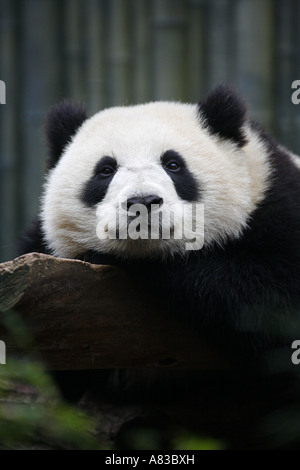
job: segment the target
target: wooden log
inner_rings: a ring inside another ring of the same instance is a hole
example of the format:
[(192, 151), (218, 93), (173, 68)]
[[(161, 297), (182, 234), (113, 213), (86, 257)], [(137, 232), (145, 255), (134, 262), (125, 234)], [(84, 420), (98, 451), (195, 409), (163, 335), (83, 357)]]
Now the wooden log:
[[(51, 369), (59, 370), (109, 368), (144, 368), (153, 367), (215, 369), (227, 368), (226, 362), (201, 339), (178, 319), (165, 312), (154, 297), (150, 298), (141, 292), (125, 270), (111, 266), (94, 265), (76, 260), (59, 259), (46, 255), (31, 253), (0, 265), (0, 311), (4, 312), (13, 307), (21, 316), (27, 325), (34, 339), (33, 351), (38, 351)], [(5, 341), (7, 346), (7, 360), (16, 348), (4, 328), (0, 325), (0, 339)]]

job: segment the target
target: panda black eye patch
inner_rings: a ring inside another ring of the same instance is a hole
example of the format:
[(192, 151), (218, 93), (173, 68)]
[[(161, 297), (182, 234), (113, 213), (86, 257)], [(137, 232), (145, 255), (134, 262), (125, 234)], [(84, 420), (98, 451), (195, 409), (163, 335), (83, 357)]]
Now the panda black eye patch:
[(94, 175), (100, 177), (105, 176), (103, 177), (111, 176), (116, 172), (117, 168), (117, 164), (116, 159), (113, 158), (108, 156), (104, 156), (96, 165), (94, 171)]
[(95, 166), (93, 174), (89, 180), (85, 184), (82, 190), (80, 198), (81, 200), (86, 206), (91, 207), (97, 204), (102, 201), (105, 196), (111, 181), (117, 170), (117, 163), (115, 159), (108, 156), (103, 156), (100, 160)]
[(175, 187), (177, 193), (180, 198), (186, 201), (190, 202), (199, 200), (200, 195), (201, 193), (199, 185), (196, 179), (192, 173), (188, 168), (183, 158), (180, 154), (173, 150), (167, 150), (161, 157), (161, 163), (164, 169), (169, 176), (172, 180)]

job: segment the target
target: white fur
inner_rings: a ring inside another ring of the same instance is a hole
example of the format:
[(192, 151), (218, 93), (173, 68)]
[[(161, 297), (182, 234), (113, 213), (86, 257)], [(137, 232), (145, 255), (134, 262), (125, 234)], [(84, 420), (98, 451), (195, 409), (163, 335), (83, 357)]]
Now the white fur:
[[(203, 127), (197, 115), (197, 106), (170, 102), (157, 102), (137, 106), (111, 108), (96, 114), (85, 122), (66, 149), (58, 164), (50, 173), (46, 182), (42, 206), (43, 229), (48, 245), (56, 256), (72, 258), (89, 249), (104, 252), (112, 252), (125, 256), (147, 256), (153, 254), (184, 252), (184, 240), (99, 240), (96, 234), (97, 210), (107, 222), (119, 202), (135, 195), (156, 194), (163, 198), (165, 204), (171, 205), (181, 202), (171, 179), (161, 166), (160, 157), (167, 150), (175, 150), (184, 158), (190, 170), (198, 180), (202, 193), (200, 202), (204, 202), (205, 218), (205, 232), (204, 245), (208, 246), (214, 243), (224, 244), (227, 239), (239, 237), (267, 189), (270, 172), (266, 149), (255, 132), (246, 125), (248, 144), (241, 150), (232, 142), (212, 136)], [(96, 164), (104, 155), (116, 158), (119, 168), (103, 201), (92, 208), (86, 207), (80, 200), (80, 194), (85, 183), (92, 175)]]

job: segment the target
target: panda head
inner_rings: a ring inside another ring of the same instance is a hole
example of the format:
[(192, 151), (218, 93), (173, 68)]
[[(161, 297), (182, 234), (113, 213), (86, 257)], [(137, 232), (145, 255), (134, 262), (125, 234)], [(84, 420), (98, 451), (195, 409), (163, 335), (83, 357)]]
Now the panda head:
[[(258, 139), (254, 138), (246, 121), (244, 102), (229, 88), (222, 86), (214, 90), (203, 103), (195, 104), (184, 104), (173, 102), (154, 102), (135, 106), (110, 108), (99, 112), (88, 120), (82, 107), (65, 102), (53, 107), (48, 116), (46, 131), (50, 149), (49, 168), (42, 204), (41, 220), (46, 243), (55, 256), (74, 258), (88, 250), (112, 254), (122, 257), (137, 257), (166, 256), (186, 253), (186, 243), (198, 229), (203, 230), (202, 223), (197, 224), (196, 215), (203, 218), (203, 212), (196, 210), (198, 206), (204, 208), (204, 247), (215, 243), (224, 244), (229, 238), (240, 237), (265, 188), (267, 175), (266, 158), (256, 156), (266, 153)], [(138, 230), (136, 221), (146, 223), (148, 237), (123, 236), (131, 223)], [(184, 225), (189, 228), (179, 237), (174, 236), (181, 221), (184, 207)], [(151, 236), (150, 224), (154, 218), (159, 225), (159, 235)], [(162, 237), (162, 221), (168, 224), (169, 237)], [(137, 203), (145, 208), (145, 213), (134, 212)]]

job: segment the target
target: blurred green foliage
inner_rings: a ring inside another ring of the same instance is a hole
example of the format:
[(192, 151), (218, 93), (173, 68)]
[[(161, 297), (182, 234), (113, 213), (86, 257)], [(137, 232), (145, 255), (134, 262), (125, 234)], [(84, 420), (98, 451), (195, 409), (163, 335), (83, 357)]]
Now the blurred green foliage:
[[(29, 331), (18, 313), (11, 309), (1, 313), (0, 320), (8, 333), (10, 339), (20, 351), (18, 356), (12, 357), (8, 349), (5, 365), (0, 365), (0, 449), (105, 449), (109, 449), (108, 445), (101, 444), (98, 433), (101, 428), (101, 422), (97, 421), (75, 407), (63, 401), (51, 376), (45, 369), (44, 365), (36, 356), (28, 352), (33, 350), (33, 342)], [(133, 423), (132, 427), (121, 432), (121, 439), (117, 438), (115, 449), (150, 450), (196, 450), (201, 449), (216, 450), (224, 448), (223, 444), (218, 441), (189, 434), (181, 428), (159, 429), (159, 422), (157, 428)]]
[(92, 419), (62, 401), (49, 375), (45, 373), (41, 364), (27, 359), (14, 359), (8, 358), (7, 364), (0, 366), (0, 449), (37, 449), (41, 448), (60, 449), (97, 449), (101, 448), (94, 434), (95, 424)]
[(211, 438), (203, 437), (188, 433), (183, 432), (182, 434), (177, 436), (174, 440), (174, 450), (225, 450), (226, 448), (225, 444), (219, 440)]
[(33, 449), (38, 448), (65, 449), (98, 449), (102, 448), (95, 436), (95, 422), (88, 416), (63, 401), (54, 383), (50, 374), (46, 372), (43, 363), (29, 352), (33, 343), (29, 332), (18, 313), (11, 309), (1, 313), (1, 323), (5, 328), (10, 339), (20, 351), (19, 355), (12, 357), (8, 349), (5, 365), (0, 365), (0, 449)]
[(222, 441), (207, 437), (199, 436), (196, 434), (191, 433), (182, 428), (172, 427), (165, 430), (161, 429), (161, 430), (151, 427), (143, 426), (135, 426), (122, 435), (122, 444), (126, 446), (126, 448), (137, 450), (207, 450), (222, 450), (226, 449), (226, 445)]

